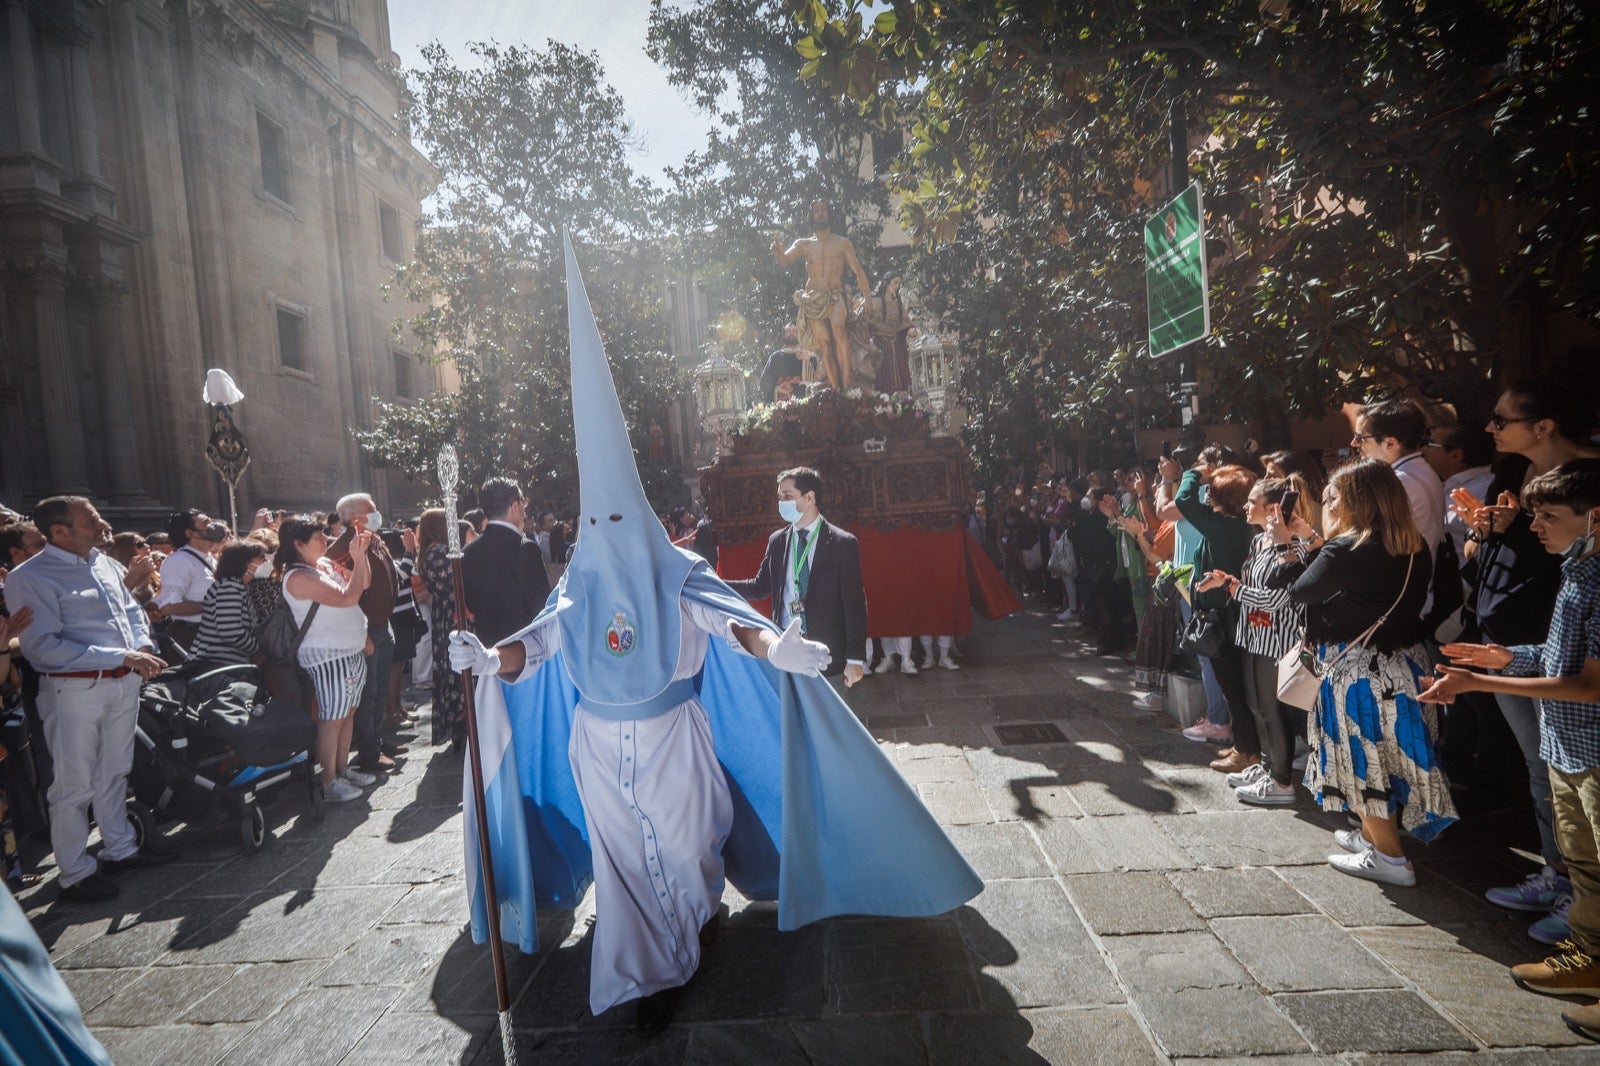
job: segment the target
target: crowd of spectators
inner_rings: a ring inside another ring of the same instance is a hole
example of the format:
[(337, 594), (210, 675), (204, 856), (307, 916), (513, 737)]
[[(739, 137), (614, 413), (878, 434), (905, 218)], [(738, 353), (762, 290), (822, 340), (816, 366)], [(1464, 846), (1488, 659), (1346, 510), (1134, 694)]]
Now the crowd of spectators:
[[(181, 665), (191, 674), (226, 665), (254, 664), (271, 696), (291, 699), (316, 721), (315, 757), (326, 802), (348, 802), (404, 764), (416, 711), (406, 700), (413, 687), (432, 687), (433, 743), (462, 752), (461, 685), (442, 649), (457, 619), (444, 510), (389, 523), (368, 493), (352, 493), (326, 512), (298, 514), (266, 508), (255, 511), (249, 530), (235, 530), (198, 508), (174, 512), (157, 531), (115, 530), (85, 498), (58, 497), (42, 502), (31, 516), (0, 508), (0, 699), (5, 733), (0, 738), (0, 869), (13, 889), (32, 882), (17, 839), (45, 831), (60, 807), (87, 815), (92, 799), (52, 788), (59, 779), (39, 696), (60, 678), (89, 688), (132, 672), (110, 648), (83, 643), (82, 620), (61, 617), (47, 580), (26, 580), (42, 554), (67, 565), (74, 558), (115, 575), (116, 590), (96, 577), (101, 602), (124, 598), (140, 624), (118, 634), (151, 673)], [(552, 508), (531, 508), (512, 481), (518, 526), (544, 581), (555, 582), (571, 552), (575, 523), (559, 521)], [(302, 630), (295, 661), (285, 669), (270, 663), (261, 643), (268, 618), (284, 603)], [(62, 891), (87, 900), (112, 895), (116, 888), (91, 865)], [(491, 519), (480, 511), (464, 514), (456, 529), (463, 546), (477, 539)], [(131, 749), (112, 756), (106, 791), (124, 788)], [(709, 521), (694, 520), (690, 540), (714, 553), (715, 539)], [(134, 703), (114, 710), (131, 738)], [(116, 864), (101, 854), (100, 873)], [(123, 627), (114, 610), (104, 622)]]
[[(1019, 591), (1048, 605), (1060, 622), (1081, 625), (1101, 655), (1122, 655), (1132, 641), (1137, 708), (1161, 710), (1175, 670), (1198, 679), (1207, 712), (1182, 731), (1189, 740), (1218, 746), (1210, 767), (1226, 777), (1242, 805), (1290, 806), (1306, 802), (1351, 816), (1351, 827), (1334, 833), (1328, 863), (1346, 874), (1402, 888), (1416, 883), (1406, 849), (1433, 840), (1465, 812), (1502, 807), (1520, 775), (1501, 755), (1508, 746), (1520, 751), (1544, 862), (1522, 882), (1489, 888), (1490, 902), (1531, 916), (1530, 937), (1557, 946), (1558, 955), (1513, 971), (1519, 983), (1538, 992), (1600, 996), (1600, 874), (1595, 830), (1600, 811), (1600, 565), (1594, 534), (1600, 519), (1600, 449), (1591, 439), (1594, 397), (1559, 381), (1536, 381), (1507, 388), (1484, 423), (1400, 399), (1362, 407), (1348, 447), (1330, 464), (1318, 453), (1294, 450), (1240, 453), (1220, 445), (1171, 449), (1149, 466), (997, 487), (977, 500), (966, 526)], [(1320, 681), (1309, 712), (1281, 701), (1279, 685), (1298, 661)], [(1600, 1038), (1600, 1006), (1566, 1011), (1568, 1022)]]

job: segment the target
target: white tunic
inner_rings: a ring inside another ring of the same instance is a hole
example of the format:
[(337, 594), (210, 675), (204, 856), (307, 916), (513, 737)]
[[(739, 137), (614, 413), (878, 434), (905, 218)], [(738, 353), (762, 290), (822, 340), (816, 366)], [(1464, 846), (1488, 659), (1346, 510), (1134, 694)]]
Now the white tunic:
[[(596, 918), (591, 974), (590, 1006), (596, 1015), (619, 1003), (685, 984), (699, 966), (699, 930), (718, 909), (725, 881), (721, 851), (734, 819), (731, 794), (714, 748), (708, 718), (698, 699), (693, 698), (656, 717), (637, 721), (611, 721), (592, 714), (578, 703), (568, 754), (586, 818), (593, 857)], [(735, 651), (746, 651), (733, 634), (734, 618), (701, 605), (682, 602), (681, 648), (673, 680), (691, 678), (701, 671), (711, 635), (724, 638)], [(517, 680), (522, 681), (560, 648), (560, 628), (553, 617), (522, 636), (528, 665)]]

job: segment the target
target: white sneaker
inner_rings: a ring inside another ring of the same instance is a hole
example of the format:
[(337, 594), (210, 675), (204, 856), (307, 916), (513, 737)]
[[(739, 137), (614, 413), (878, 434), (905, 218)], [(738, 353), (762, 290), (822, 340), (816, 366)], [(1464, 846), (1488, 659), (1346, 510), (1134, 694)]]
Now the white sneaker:
[(900, 673), (907, 675), (915, 675), (919, 672), (918, 669), (910, 656), (903, 656), (900, 666)]
[(1164, 710), (1164, 694), (1153, 691), (1138, 695), (1133, 701), (1134, 708), (1142, 711), (1157, 712)]
[(887, 653), (872, 672), (880, 674), (886, 673), (893, 669), (893, 656)]
[(1072, 622), (1076, 620), (1076, 614), (1072, 609), (1068, 608), (1063, 610), (1055, 615), (1056, 620), (1061, 622), (1068, 623)]
[(341, 778), (336, 778), (330, 783), (323, 785), (323, 794), (325, 802), (340, 803), (361, 799), (363, 793), (356, 786)]
[(1371, 881), (1405, 887), (1415, 886), (1416, 880), (1414, 868), (1409, 861), (1403, 866), (1390, 863), (1373, 849), (1366, 849), (1359, 853), (1329, 855), (1328, 864), (1340, 872)]
[(1296, 801), (1296, 791), (1292, 785), (1280, 786), (1271, 777), (1269, 773), (1255, 782), (1235, 789), (1236, 797), (1243, 803), (1261, 806), (1284, 806), (1293, 805)]
[(1358, 854), (1372, 849), (1373, 845), (1363, 836), (1360, 829), (1344, 829), (1335, 831), (1333, 835), (1335, 841), (1344, 851), (1354, 854)]
[(351, 785), (364, 788), (375, 784), (377, 780), (376, 776), (348, 766), (339, 776)]
[(937, 665), (944, 669), (952, 671), (960, 670), (962, 668), (947, 655), (943, 655), (937, 661)]
[(1268, 776), (1268, 771), (1262, 763), (1256, 762), (1237, 772), (1229, 773), (1225, 778), (1227, 785), (1235, 789), (1254, 785), (1264, 777)]

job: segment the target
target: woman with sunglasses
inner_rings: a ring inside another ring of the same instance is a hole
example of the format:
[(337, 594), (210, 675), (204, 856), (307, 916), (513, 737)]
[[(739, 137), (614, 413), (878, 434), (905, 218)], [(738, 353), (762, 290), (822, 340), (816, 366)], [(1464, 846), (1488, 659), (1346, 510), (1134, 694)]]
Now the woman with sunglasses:
[(1307, 644), (1321, 665), (1322, 685), (1307, 723), (1308, 757), (1304, 782), (1324, 811), (1348, 811), (1359, 816), (1362, 828), (1337, 831), (1335, 841), (1343, 851), (1329, 856), (1329, 865), (1348, 875), (1399, 886), (1413, 886), (1416, 875), (1400, 844), (1401, 823), (1417, 838), (1429, 842), (1457, 817), (1437, 755), (1438, 707), (1419, 703), (1417, 695), (1428, 683), (1420, 615), (1432, 574), (1430, 552), (1411, 515), (1409, 499), (1393, 469), (1381, 460), (1365, 458), (1346, 463), (1333, 473), (1323, 497), (1325, 539), (1300, 517), (1269, 514), (1265, 531), (1279, 547), (1280, 562), (1267, 577), (1268, 586), (1288, 589), (1290, 602), (1305, 610)]
[[(1600, 456), (1600, 450), (1586, 443), (1593, 420), (1593, 395), (1567, 381), (1540, 379), (1511, 386), (1497, 400), (1487, 426), (1497, 451), (1510, 458), (1498, 465), (1484, 501), (1461, 489), (1452, 494), (1451, 504), (1469, 528), (1467, 554), (1478, 566), (1474, 602), (1482, 642), (1510, 646), (1541, 643), (1546, 639), (1561, 575), (1560, 559), (1547, 552), (1532, 529), (1531, 517), (1518, 503), (1526, 483), (1570, 460)], [(1549, 770), (1540, 753), (1538, 702), (1526, 696), (1498, 693), (1493, 696), (1513, 733), (1526, 764), (1544, 865), (1517, 885), (1489, 888), (1485, 894), (1491, 902), (1511, 910), (1546, 914), (1530, 927), (1530, 937), (1548, 944), (1566, 939), (1571, 887), (1555, 835)]]

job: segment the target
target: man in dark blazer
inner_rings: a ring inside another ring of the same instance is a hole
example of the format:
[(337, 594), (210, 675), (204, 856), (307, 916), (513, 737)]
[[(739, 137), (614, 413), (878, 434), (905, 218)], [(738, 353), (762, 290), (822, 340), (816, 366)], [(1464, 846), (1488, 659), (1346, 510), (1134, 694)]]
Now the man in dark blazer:
[(820, 513), (821, 477), (814, 469), (801, 467), (783, 471), (778, 479), (779, 512), (787, 524), (771, 536), (759, 571), (749, 579), (726, 582), (751, 602), (770, 597), (772, 618), (782, 627), (798, 616), (806, 637), (827, 644), (832, 656), (824, 676), (834, 677), (843, 673), (845, 686), (852, 686), (863, 677), (865, 667), (867, 606), (861, 578), (859, 547), (856, 537), (823, 519)]
[(526, 626), (543, 609), (551, 588), (538, 544), (523, 534), (527, 503), (516, 480), (497, 477), (486, 480), (480, 489), (479, 502), (488, 519), (481, 535), (462, 551), (463, 590), (466, 609), (472, 615), (474, 632), (486, 646), (493, 646)]

